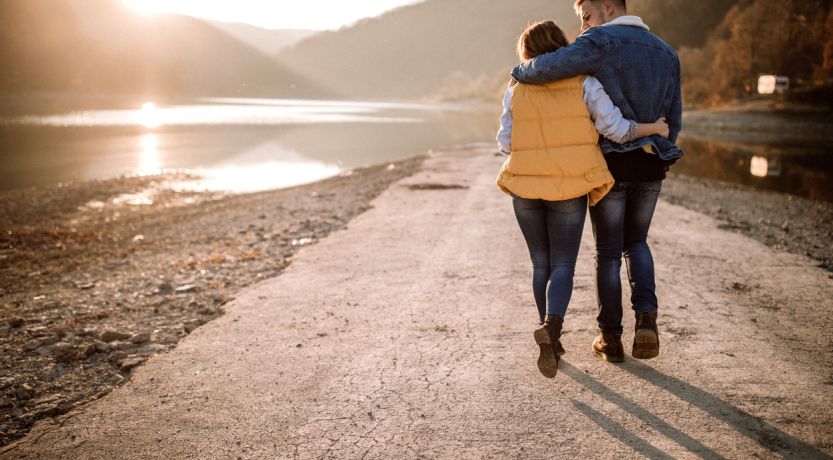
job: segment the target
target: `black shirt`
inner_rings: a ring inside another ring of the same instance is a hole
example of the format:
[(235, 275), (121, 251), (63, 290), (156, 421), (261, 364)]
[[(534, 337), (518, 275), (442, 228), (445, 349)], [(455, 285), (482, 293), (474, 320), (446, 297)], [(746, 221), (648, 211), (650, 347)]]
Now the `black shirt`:
[(648, 153), (641, 149), (624, 152), (613, 152), (605, 155), (606, 162), (613, 177), (616, 181), (627, 182), (651, 182), (665, 179), (667, 167), (665, 161), (661, 159), (656, 155)]

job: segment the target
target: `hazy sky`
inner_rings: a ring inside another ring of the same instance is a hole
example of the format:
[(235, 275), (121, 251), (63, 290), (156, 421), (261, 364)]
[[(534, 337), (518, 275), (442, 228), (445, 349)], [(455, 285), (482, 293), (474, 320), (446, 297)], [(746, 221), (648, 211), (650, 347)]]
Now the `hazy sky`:
[(376, 16), (395, 7), (418, 2), (418, 0), (123, 0), (123, 2), (135, 10), (145, 13), (175, 13), (230, 22), (241, 22), (271, 29), (335, 29), (365, 17)]

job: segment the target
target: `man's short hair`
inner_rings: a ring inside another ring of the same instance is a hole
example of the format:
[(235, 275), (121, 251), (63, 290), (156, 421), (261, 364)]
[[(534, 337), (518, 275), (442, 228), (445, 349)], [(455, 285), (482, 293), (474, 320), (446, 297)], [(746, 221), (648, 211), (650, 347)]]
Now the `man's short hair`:
[[(576, 0), (574, 4), (574, 8), (577, 13), (581, 5), (588, 1), (595, 3), (597, 3), (604, 0)], [(627, 0), (609, 0), (613, 3), (621, 7), (625, 11), (627, 11)]]

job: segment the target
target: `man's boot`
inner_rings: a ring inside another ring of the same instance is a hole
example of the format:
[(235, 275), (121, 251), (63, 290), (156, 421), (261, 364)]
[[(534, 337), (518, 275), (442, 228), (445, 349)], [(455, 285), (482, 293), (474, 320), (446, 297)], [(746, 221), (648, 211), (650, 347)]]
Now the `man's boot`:
[(565, 352), (560, 342), (563, 321), (560, 317), (553, 315), (546, 315), (544, 324), (534, 331), (534, 337), (536, 342), (539, 346), (540, 351), (537, 363), (540, 373), (548, 378), (553, 378), (557, 375), (558, 364), (560, 357)]
[(602, 330), (600, 330), (600, 334), (593, 343), (592, 348), (594, 353), (601, 358), (608, 362), (617, 363), (624, 362), (624, 353), (620, 335), (614, 332)]
[(645, 313), (636, 313), (636, 323), (632, 354), (634, 358), (641, 359), (650, 359), (659, 356), (659, 346), (658, 331), (656, 322), (657, 316), (657, 312), (647, 312)]

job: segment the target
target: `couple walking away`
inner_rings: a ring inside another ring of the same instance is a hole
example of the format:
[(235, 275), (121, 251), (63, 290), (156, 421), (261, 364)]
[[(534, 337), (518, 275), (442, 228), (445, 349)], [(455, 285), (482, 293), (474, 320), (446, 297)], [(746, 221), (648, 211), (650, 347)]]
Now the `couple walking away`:
[(560, 342), (562, 326), (572, 293), (574, 272), (588, 205), (596, 247), (596, 286), (600, 334), (591, 346), (594, 354), (609, 362), (624, 362), (620, 265), (624, 254), (631, 288), (631, 301), (636, 317), (632, 356), (646, 360), (659, 355), (654, 268), (647, 235), (666, 171), (683, 153), (674, 143), (681, 128), (680, 61), (672, 48), (650, 32), (639, 17), (627, 15), (626, 0), (577, 0), (574, 7), (582, 22), (582, 34), (570, 45), (558, 25), (551, 21), (536, 23), (523, 32), (517, 44), (522, 63), (512, 71), (512, 80), (504, 98), (498, 145), (507, 158), (496, 181), (500, 189), (512, 196), (514, 212), (530, 253), (533, 270), (533, 292), (539, 315), (539, 327), (533, 333), (540, 350), (537, 367), (548, 379), (556, 376), (560, 356), (565, 352)]

